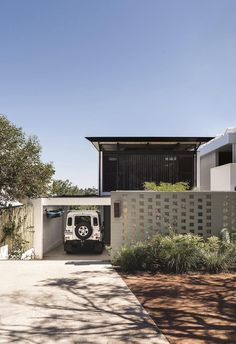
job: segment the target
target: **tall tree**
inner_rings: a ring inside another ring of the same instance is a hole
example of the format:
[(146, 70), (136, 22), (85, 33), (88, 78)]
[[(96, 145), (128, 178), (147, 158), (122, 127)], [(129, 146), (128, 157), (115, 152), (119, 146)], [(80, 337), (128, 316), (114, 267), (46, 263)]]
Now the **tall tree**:
[(67, 179), (65, 180), (53, 180), (52, 184), (51, 193), (54, 196), (79, 195), (80, 193), (78, 186), (74, 185)]
[(97, 194), (97, 189), (93, 187), (84, 189), (80, 188), (76, 185), (72, 184), (68, 179), (64, 180), (53, 180), (53, 181), (51, 189), (51, 194), (54, 196), (70, 196), (89, 195), (93, 195)]
[(37, 197), (45, 195), (49, 191), (49, 187), (54, 171), (52, 163), (43, 163), (41, 160), (41, 147), (36, 136), (27, 136), (22, 129), (17, 127), (4, 116), (0, 114), (0, 203), (4, 203), (7, 201), (20, 200)]

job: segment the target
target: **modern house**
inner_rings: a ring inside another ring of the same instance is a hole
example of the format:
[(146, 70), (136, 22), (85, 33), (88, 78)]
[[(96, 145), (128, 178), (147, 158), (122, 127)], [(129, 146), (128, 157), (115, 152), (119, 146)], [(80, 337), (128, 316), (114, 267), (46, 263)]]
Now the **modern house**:
[[(212, 235), (218, 235), (220, 229), (225, 228), (236, 232), (236, 193), (234, 192), (236, 184), (236, 129), (226, 131), (224, 135), (215, 138), (209, 137), (86, 137), (97, 149), (99, 157), (99, 195), (94, 197), (63, 197), (43, 198), (32, 200), (34, 219), (34, 246), (37, 257), (43, 258), (45, 254), (63, 242), (63, 236), (65, 225), (65, 217), (50, 220), (46, 216), (46, 210), (62, 208), (66, 211), (69, 206), (97, 206), (100, 210), (105, 232), (105, 243), (111, 246), (114, 251), (125, 245), (138, 241), (147, 240), (158, 232), (168, 233), (171, 228), (182, 234), (193, 233), (205, 237)], [(180, 181), (186, 181), (192, 187), (199, 186), (193, 190), (185, 192), (156, 192), (143, 190), (144, 181), (165, 182), (174, 183)]]
[(175, 183), (181, 181), (189, 182), (190, 187), (197, 186), (197, 150), (201, 145), (213, 139), (210, 137), (86, 137), (95, 147), (99, 153), (99, 195), (104, 195), (116, 190), (142, 190), (144, 182), (149, 181), (153, 181), (157, 183), (164, 182)]
[(217, 136), (213, 139), (203, 145), (199, 148), (198, 157), (198, 189), (202, 191), (236, 191), (236, 127), (231, 129), (227, 129), (223, 135)]

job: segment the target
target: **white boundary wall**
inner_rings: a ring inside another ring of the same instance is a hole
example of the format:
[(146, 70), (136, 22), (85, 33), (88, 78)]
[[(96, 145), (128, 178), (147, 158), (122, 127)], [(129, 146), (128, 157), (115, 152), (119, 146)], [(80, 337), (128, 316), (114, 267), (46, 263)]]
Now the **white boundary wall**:
[[(236, 192), (164, 192), (142, 191), (117, 191), (111, 193), (112, 204), (111, 209), (111, 245), (114, 251), (118, 249), (123, 245), (129, 244), (148, 239), (158, 232), (167, 233), (172, 229), (179, 233), (192, 233), (206, 237), (213, 235), (218, 235), (220, 230), (225, 227), (231, 230), (236, 230)], [(114, 202), (120, 203), (121, 213), (120, 217), (114, 217)]]
[(224, 165), (213, 168), (211, 168), (211, 191), (235, 191), (236, 185), (236, 163), (230, 163)]

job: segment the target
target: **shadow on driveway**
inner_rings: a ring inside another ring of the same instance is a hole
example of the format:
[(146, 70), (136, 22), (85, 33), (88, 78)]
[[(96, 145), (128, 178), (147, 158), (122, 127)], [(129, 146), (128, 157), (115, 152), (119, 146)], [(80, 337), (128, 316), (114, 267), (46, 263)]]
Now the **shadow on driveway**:
[[(119, 343), (158, 343), (163, 344), (167, 342), (148, 315), (120, 277), (109, 265), (95, 264), (86, 265), (72, 261), (64, 264), (60, 262), (31, 262), (31, 267), (34, 263), (39, 270), (33, 272), (29, 283), (30, 276), (26, 279), (25, 288), (20, 288), (25, 277), (26, 271), (21, 272), (22, 279), (20, 284), (2, 296), (3, 308), (0, 330), (0, 343), (55, 343)], [(30, 269), (26, 272), (30, 275)]]

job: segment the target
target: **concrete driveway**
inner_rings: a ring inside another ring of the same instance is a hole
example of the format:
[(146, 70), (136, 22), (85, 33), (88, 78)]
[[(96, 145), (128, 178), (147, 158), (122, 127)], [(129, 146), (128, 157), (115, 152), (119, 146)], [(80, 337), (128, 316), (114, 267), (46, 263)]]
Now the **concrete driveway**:
[(103, 264), (98, 262), (64, 261), (49, 261), (0, 261), (0, 274), (1, 278), (0, 289), (1, 300), (0, 311), (0, 343), (38, 343), (42, 344), (47, 343), (92, 343), (96, 344), (105, 343), (130, 343), (163, 344), (168, 342), (158, 330), (148, 315), (120, 277), (112, 268), (110, 264)]
[(87, 250), (83, 252), (80, 251), (80, 252), (72, 254), (67, 254), (64, 250), (63, 244), (59, 246), (50, 251), (45, 254), (43, 259), (46, 260), (70, 260), (89, 261), (102, 261), (107, 263), (111, 260), (109, 255), (106, 249), (103, 250), (102, 254), (96, 254), (91, 251)]

